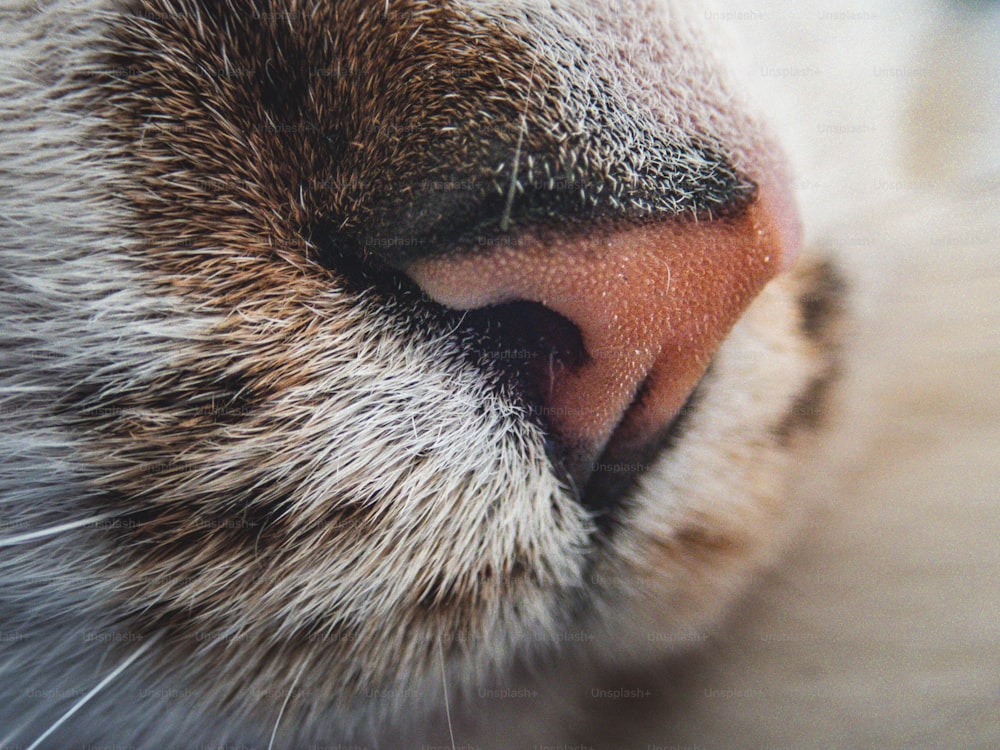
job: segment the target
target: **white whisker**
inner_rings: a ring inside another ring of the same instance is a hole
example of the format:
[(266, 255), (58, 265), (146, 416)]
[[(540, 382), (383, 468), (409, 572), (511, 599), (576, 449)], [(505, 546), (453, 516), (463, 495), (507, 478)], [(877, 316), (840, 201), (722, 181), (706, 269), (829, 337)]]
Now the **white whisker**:
[(306, 662), (304, 661), (297, 673), (282, 704), (275, 722), (269, 742), (267, 750), (273, 750), (274, 744), (279, 726), (285, 710), (305, 669)]
[(55, 731), (96, 695), (121, 674), (132, 664), (154, 645), (159, 637), (159, 633), (140, 647), (69, 709), (25, 750), (35, 750)]
[(527, 118), (527, 109), (530, 103), (530, 98), (534, 82), (534, 75), (537, 58), (537, 49), (532, 60), (528, 84), (524, 98), (524, 111), (522, 111), (517, 143), (515, 149), (512, 167), (511, 178), (503, 214), (500, 223), (500, 231), (507, 232), (510, 226), (510, 219), (517, 186), (517, 177), (524, 136), (528, 129)]
[(449, 703), (447, 682), (445, 668), (443, 653), (443, 648), (439, 634), (438, 641), (439, 660), (441, 671), (444, 699), (449, 732), (451, 740), (452, 750), (456, 748)]
[(527, 129), (527, 122), (526, 115), (522, 113), (521, 123), (514, 155), (510, 184), (507, 195), (503, 214), (500, 223), (500, 230), (506, 232), (510, 226), (510, 220), (517, 184), (517, 176), (523, 140), (524, 135)]
[(118, 516), (119, 512), (110, 512), (94, 516), (22, 534), (4, 538), (0, 538), (0, 548), (18, 545), (38, 539), (59, 534), (71, 530), (100, 522)]

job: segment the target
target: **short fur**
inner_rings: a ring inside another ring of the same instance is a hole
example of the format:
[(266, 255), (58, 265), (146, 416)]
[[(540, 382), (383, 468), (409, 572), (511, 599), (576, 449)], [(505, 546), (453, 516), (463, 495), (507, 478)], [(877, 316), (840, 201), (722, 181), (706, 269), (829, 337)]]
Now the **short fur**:
[[(699, 13), (681, 2), (553, 7), (536, 2), (236, 3), (154, 0), (128, 5), (58, 0), (8, 4), (0, 92), (2, 426), (0, 608), (4, 631), (0, 723), (11, 741), (30, 742), (119, 664), (128, 667), (48, 739), (49, 744), (126, 742), (157, 747), (269, 742), (273, 729), (285, 747), (347, 739), (384, 722), (420, 724), (441, 709), (443, 688), (458, 697), (537, 657), (553, 658), (571, 633), (590, 634), (577, 656), (630, 665), (670, 651), (719, 620), (752, 572), (771, 560), (791, 513), (784, 502), (791, 449), (821, 410), (817, 396), (832, 374), (838, 287), (833, 270), (806, 263), (768, 285), (720, 349), (676, 441), (641, 476), (611, 534), (602, 534), (548, 461), (545, 437), (498, 371), (469, 360), (464, 343), (434, 311), (365, 287), (338, 265), (347, 250), (405, 235), (433, 245), (444, 200), (482, 205), (514, 178), (511, 158), (522, 126), (526, 171), (514, 220), (557, 219), (532, 191), (560, 194), (560, 212), (689, 213), (707, 219), (751, 187), (741, 176), (764, 132), (702, 34)], [(465, 174), (472, 188), (452, 187)]]

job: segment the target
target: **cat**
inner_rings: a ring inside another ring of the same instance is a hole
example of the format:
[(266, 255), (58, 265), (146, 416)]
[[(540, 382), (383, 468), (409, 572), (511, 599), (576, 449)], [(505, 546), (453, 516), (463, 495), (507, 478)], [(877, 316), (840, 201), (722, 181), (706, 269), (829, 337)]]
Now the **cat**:
[(2, 82), (2, 378), (4, 522), (0, 545), (3, 695), (0, 742), (22, 746), (268, 747), (525, 745), (564, 735), (532, 725), (552, 714), (568, 734), (587, 732), (587, 717), (562, 715), (555, 683), (596, 670), (631, 669), (704, 644), (749, 585), (776, 559), (803, 509), (788, 492), (811, 447), (839, 373), (846, 286), (837, 264), (801, 241), (792, 175), (773, 129), (741, 78), (721, 20), (696, 3), (424, 1), (252, 2), (56, 0), (6, 5)]

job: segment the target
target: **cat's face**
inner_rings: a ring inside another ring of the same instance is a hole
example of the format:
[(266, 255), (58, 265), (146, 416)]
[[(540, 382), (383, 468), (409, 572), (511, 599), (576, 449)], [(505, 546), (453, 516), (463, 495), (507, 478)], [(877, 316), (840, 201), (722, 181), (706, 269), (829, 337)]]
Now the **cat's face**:
[[(357, 723), (438, 703), (443, 669), (460, 688), (585, 632), (584, 649), (615, 660), (660, 654), (718, 617), (747, 573), (767, 557), (780, 522), (787, 453), (830, 372), (826, 326), (833, 284), (821, 269), (791, 265), (800, 239), (779, 151), (727, 75), (698, 9), (679, 3), (428, 1), (209, 2), (150, 0), (99, 15), (75, 2), (26, 7), (15, 19), (0, 104), (13, 191), (4, 205), (5, 398), (15, 412), (3, 481), (13, 509), (2, 564), (2, 615), (25, 637), (12, 662), (25, 680), (81, 689), (138, 653), (115, 684), (147, 690), (142, 700), (115, 686), (93, 699), (101, 722), (75, 717), (81, 736), (113, 739), (130, 730), (180, 738), (265, 737), (282, 706), (281, 737), (336, 737)], [(37, 732), (58, 719), (60, 703), (20, 699), (9, 703)], [(74, 662), (89, 638), (102, 647)]]

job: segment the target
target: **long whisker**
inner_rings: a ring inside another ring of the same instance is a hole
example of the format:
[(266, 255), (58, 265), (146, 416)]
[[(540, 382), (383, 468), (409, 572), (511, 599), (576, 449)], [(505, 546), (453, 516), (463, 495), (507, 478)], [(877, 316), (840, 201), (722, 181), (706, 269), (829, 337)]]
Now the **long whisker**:
[(448, 725), (451, 741), (452, 749), (455, 750), (455, 740), (453, 730), (448, 694), (448, 688), (444, 661), (443, 652), (443, 648), (440, 635), (438, 636), (438, 649), (442, 680), (445, 706)]
[(307, 663), (304, 659), (302, 664), (296, 675), (282, 704), (275, 722), (267, 749), (272, 750), (280, 723), (285, 710), (304, 671)]
[(46, 528), (0, 539), (0, 548), (23, 544), (37, 539), (62, 533), (71, 530), (100, 522), (118, 516), (120, 512), (110, 512), (69, 522)]
[(96, 695), (126, 670), (131, 665), (152, 647), (159, 638), (159, 634), (156, 634), (133, 653), (69, 709), (26, 749), (35, 750), (55, 731)]

